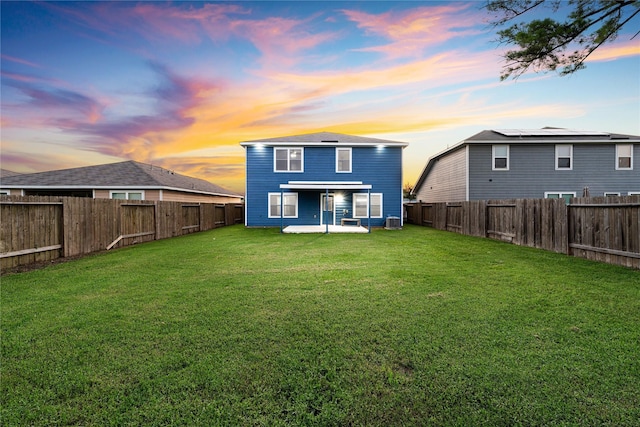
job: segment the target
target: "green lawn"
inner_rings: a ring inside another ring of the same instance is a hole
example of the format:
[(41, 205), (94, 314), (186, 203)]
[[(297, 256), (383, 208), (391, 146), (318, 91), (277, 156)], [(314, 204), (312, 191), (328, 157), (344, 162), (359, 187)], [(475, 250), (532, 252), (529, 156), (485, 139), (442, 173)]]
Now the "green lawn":
[(246, 229), (236, 226), (136, 246), (1, 278), (1, 425), (355, 425), (492, 425), (640, 425), (640, 271), (410, 225), (401, 231), (375, 231), (368, 235), (282, 235), (275, 229)]

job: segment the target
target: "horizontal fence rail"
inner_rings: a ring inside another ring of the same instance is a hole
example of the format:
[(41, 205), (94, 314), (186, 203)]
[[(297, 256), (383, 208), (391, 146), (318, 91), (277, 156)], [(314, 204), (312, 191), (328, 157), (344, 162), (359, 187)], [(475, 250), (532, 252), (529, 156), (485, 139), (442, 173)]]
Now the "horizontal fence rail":
[(52, 261), (58, 258), (73, 257), (149, 241), (178, 236), (244, 222), (244, 204), (231, 204), (191, 203), (156, 201), (141, 201), (45, 196), (0, 196), (0, 266), (2, 271), (30, 264)]
[(475, 201), (450, 203), (405, 203), (406, 222), (473, 236), (502, 240), (518, 245), (533, 247), (598, 261), (640, 269), (640, 195), (616, 197), (573, 198), (568, 205), (563, 199), (526, 199)]

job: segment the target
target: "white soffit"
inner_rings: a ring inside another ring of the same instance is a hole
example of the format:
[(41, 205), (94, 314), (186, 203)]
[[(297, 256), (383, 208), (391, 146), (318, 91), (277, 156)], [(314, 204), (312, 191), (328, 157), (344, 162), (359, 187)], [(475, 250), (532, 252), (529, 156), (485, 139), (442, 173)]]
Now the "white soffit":
[(286, 184), (280, 184), (280, 189), (318, 190), (363, 190), (372, 188), (372, 184), (364, 184), (361, 182), (350, 182), (330, 181), (326, 182), (312, 181), (290, 181)]

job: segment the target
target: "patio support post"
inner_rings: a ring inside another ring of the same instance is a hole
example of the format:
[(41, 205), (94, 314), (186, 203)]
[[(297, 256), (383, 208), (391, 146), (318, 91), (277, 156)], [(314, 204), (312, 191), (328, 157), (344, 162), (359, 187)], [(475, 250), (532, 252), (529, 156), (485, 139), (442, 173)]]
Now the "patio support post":
[(281, 211), (280, 220), (280, 232), (283, 233), (283, 204), (284, 206), (283, 199), (283, 189), (281, 189), (280, 200), (280, 213)]
[(371, 210), (370, 205), (370, 189), (367, 189), (368, 201), (368, 213), (367, 211), (368, 219), (367, 217), (368, 223), (368, 233), (370, 233), (371, 232), (370, 217)]
[(325, 220), (326, 229), (325, 234), (329, 234), (329, 227), (327, 218), (325, 218), (329, 203), (328, 200), (329, 190), (330, 189), (326, 188), (325, 193), (325, 204), (323, 207), (323, 213), (322, 211), (323, 218), (324, 222)]

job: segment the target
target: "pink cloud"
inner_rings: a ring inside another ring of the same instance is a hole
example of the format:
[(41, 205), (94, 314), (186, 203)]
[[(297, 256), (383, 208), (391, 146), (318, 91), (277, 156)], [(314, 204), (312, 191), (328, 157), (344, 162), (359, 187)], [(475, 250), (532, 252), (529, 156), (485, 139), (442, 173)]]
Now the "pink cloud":
[(413, 57), (420, 56), (428, 48), (458, 37), (480, 34), (482, 32), (474, 28), (478, 23), (479, 19), (471, 13), (466, 12), (470, 7), (470, 3), (458, 3), (450, 5), (422, 7), (399, 11), (391, 11), (379, 14), (375, 14), (354, 10), (345, 10), (341, 11), (348, 19), (354, 22), (368, 33), (384, 37), (391, 42), (386, 44), (358, 49), (358, 51), (379, 52), (390, 58)]
[(263, 55), (263, 61), (271, 64), (290, 65), (301, 60), (296, 54), (306, 51), (335, 38), (337, 34), (328, 32), (320, 33), (312, 33), (306, 29), (313, 17), (304, 20), (300, 20), (277, 17), (271, 17), (261, 20), (243, 20), (233, 21), (231, 29), (236, 35), (244, 37), (251, 41)]
[[(164, 42), (177, 40), (183, 43), (197, 43), (208, 37), (225, 39), (227, 34), (227, 30), (230, 25), (229, 15), (238, 14), (247, 14), (247, 10), (237, 5), (229, 4), (205, 4), (199, 8), (191, 6), (187, 8), (169, 4), (147, 3), (138, 4), (132, 7), (128, 3), (120, 4), (116, 2), (90, 2), (81, 7), (77, 4), (72, 7), (66, 7), (64, 3), (60, 4), (47, 3), (46, 6), (66, 15), (69, 19), (91, 31), (97, 31), (117, 38), (127, 37), (128, 32), (132, 31), (138, 36), (153, 42)], [(123, 32), (121, 28), (127, 28), (127, 32)], [(203, 33), (203, 27), (208, 30)]]
[(3, 54), (1, 54), (0, 57), (4, 60), (16, 63), (23, 65), (25, 65), (36, 68), (41, 68), (41, 66), (40, 65), (30, 61), (24, 60), (24, 59), (11, 56)]
[[(87, 3), (84, 8), (66, 8), (64, 4), (50, 6), (86, 28), (90, 32), (98, 31), (109, 35), (115, 39), (122, 39), (132, 32), (139, 38), (155, 43), (169, 43), (198, 44), (207, 39), (216, 42), (226, 41), (230, 38), (245, 39), (252, 43), (261, 54), (263, 64), (272, 64), (290, 65), (298, 61), (298, 54), (336, 37), (331, 33), (315, 33), (307, 29), (315, 17), (300, 19), (277, 17), (268, 17), (261, 19), (250, 19), (252, 11), (240, 5), (227, 3), (215, 4), (205, 4), (200, 7), (191, 6), (187, 7), (178, 3), (171, 4), (143, 3), (130, 7), (124, 7), (116, 2)], [(127, 32), (120, 31), (122, 27), (127, 28)]]

